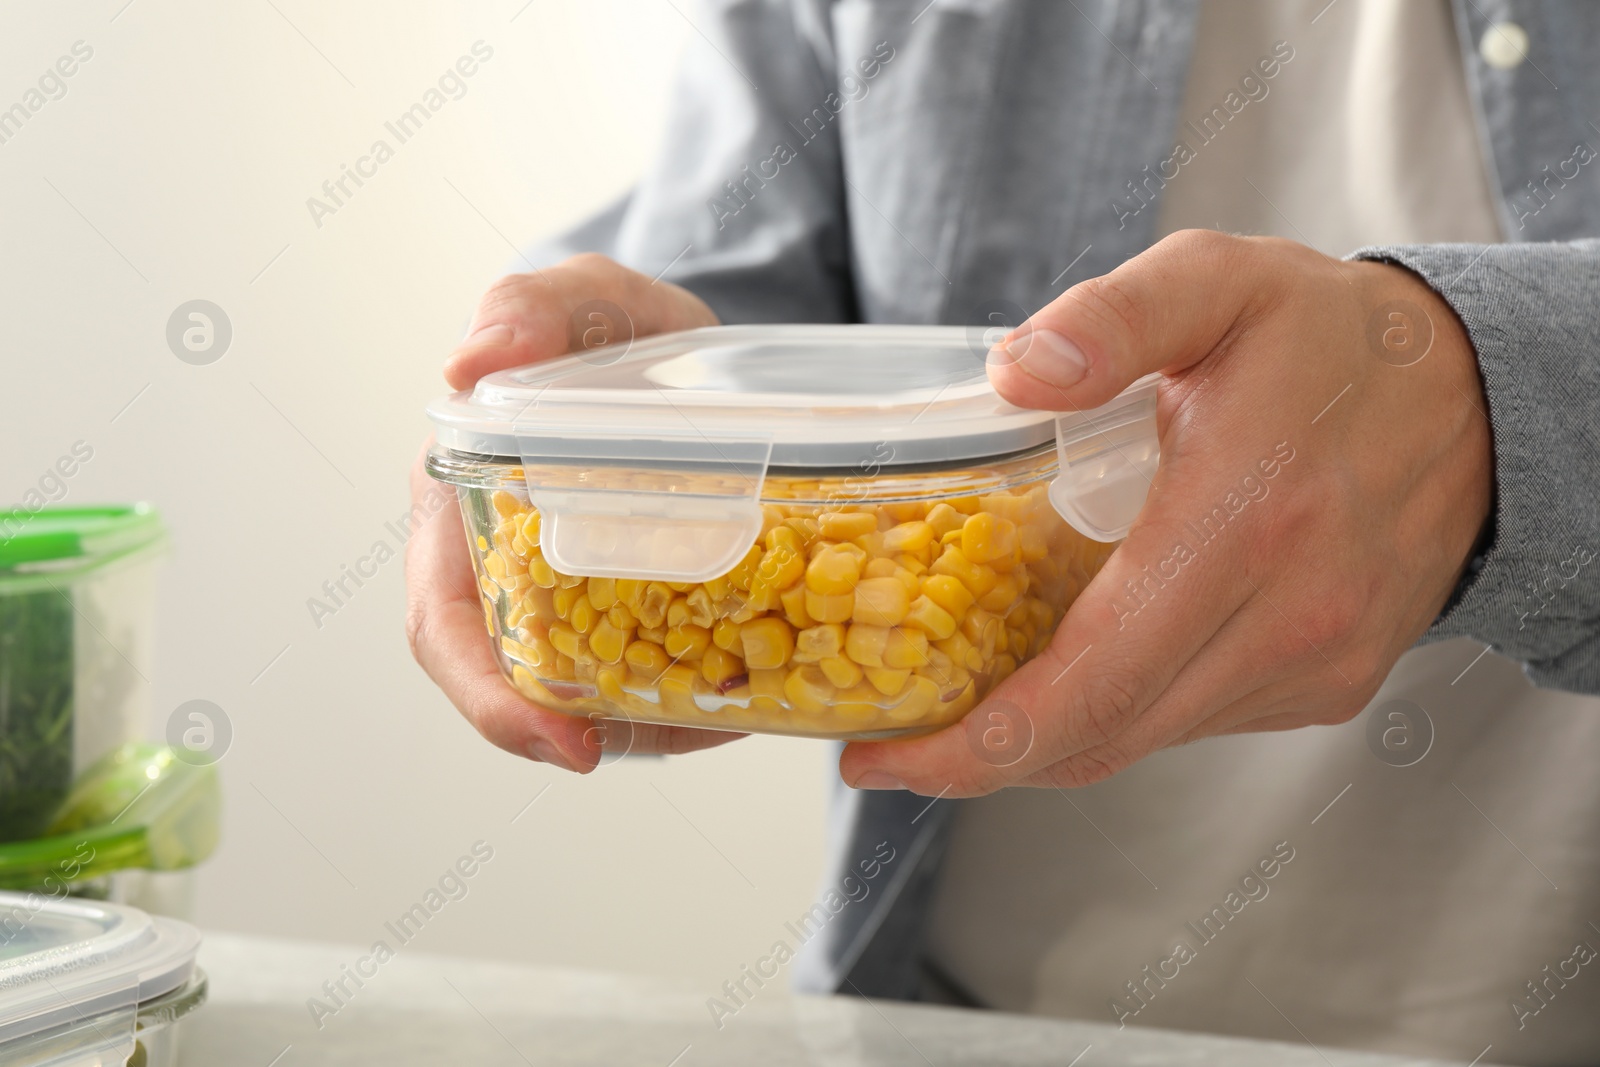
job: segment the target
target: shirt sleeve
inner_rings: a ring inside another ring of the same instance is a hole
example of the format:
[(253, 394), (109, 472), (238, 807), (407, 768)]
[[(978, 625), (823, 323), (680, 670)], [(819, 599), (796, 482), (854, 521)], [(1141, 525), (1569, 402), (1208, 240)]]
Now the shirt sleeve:
[(678, 5), (693, 26), (674, 88), (661, 150), (640, 182), (625, 199), (555, 240), (541, 244), (529, 258), (544, 264), (580, 251), (602, 252), (635, 269), (677, 283), (700, 296), (724, 322), (853, 322), (856, 312), (849, 261), (843, 175), (837, 122), (819, 131), (804, 120), (817, 109), (838, 106), (827, 0), (709, 0)]
[(1531, 681), (1543, 687), (1600, 695), (1600, 372), (1600, 240), (1561, 243), (1478, 245), (1392, 246), (1361, 249), (1351, 257), (1389, 262), (1416, 272), (1449, 303), (1464, 324), (1475, 349), (1483, 381), (1494, 442), (1495, 503), (1488, 542), (1423, 641), (1469, 635), (1522, 662)]

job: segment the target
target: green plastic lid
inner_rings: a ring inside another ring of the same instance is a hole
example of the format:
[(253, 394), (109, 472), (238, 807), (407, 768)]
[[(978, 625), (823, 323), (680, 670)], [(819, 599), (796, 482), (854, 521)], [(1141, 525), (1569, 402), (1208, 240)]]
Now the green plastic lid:
[(122, 555), (157, 541), (164, 531), (158, 512), (147, 503), (136, 504), (70, 508), (45, 508), (35, 511), (24, 508), (0, 510), (0, 572), (21, 569), (36, 570), (51, 565), (80, 565)]

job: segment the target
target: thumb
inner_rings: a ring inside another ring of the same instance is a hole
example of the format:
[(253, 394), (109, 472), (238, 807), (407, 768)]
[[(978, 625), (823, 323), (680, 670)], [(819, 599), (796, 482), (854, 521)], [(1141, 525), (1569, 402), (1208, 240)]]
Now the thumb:
[(485, 374), (607, 344), (630, 341), (636, 337), (715, 324), (718, 318), (700, 299), (681, 287), (653, 279), (596, 254), (583, 254), (547, 269), (503, 277), (483, 295), (466, 335), (445, 361), (444, 374), (452, 388), (467, 389)]
[(1103, 276), (1077, 284), (1030, 317), (992, 349), (987, 358), (989, 379), (1002, 398), (1021, 407), (1050, 410), (1078, 410), (1106, 403), (1137, 379), (1153, 371), (1175, 372), (1195, 364), (1219, 345), (1259, 296), (1264, 282), (1249, 240), (1207, 230), (1189, 230), (1172, 235)]

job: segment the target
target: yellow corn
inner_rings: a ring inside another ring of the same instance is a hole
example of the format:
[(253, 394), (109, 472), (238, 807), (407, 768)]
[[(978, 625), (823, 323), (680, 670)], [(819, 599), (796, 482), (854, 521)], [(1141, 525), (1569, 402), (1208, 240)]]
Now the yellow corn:
[(667, 628), (664, 644), (665, 651), (675, 659), (682, 659), (692, 661), (698, 660), (710, 644), (711, 635), (709, 629), (685, 623), (681, 625)]
[(664, 583), (650, 582), (645, 586), (640, 604), (636, 607), (630, 606), (642, 625), (650, 627), (661, 627), (666, 621), (666, 615), (673, 598), (672, 590)]
[(608, 618), (597, 624), (589, 639), (590, 648), (599, 659), (607, 663), (616, 664), (622, 659), (629, 640), (629, 633), (612, 625)]
[(930, 637), (937, 639), (947, 638), (956, 631), (956, 620), (951, 614), (925, 594), (916, 598), (911, 604), (903, 624), (921, 631)]
[(826, 658), (840, 655), (844, 646), (845, 628), (837, 623), (826, 623), (803, 629), (797, 634), (793, 656), (794, 662), (805, 663), (814, 663)]
[(795, 642), (793, 629), (784, 619), (765, 617), (746, 623), (740, 630), (744, 661), (752, 670), (781, 668), (788, 661), (794, 652)]
[(909, 608), (909, 594), (905, 584), (893, 577), (879, 578), (864, 578), (857, 584), (852, 617), (854, 622), (876, 626), (893, 626), (899, 624), (905, 617)]
[(852, 593), (837, 595), (827, 595), (818, 593), (808, 588), (805, 593), (805, 606), (807, 614), (817, 622), (844, 622), (850, 620), (854, 612), (855, 598)]
[(905, 690), (905, 694), (888, 711), (890, 718), (897, 722), (906, 723), (919, 721), (934, 712), (940, 702), (940, 691), (936, 684), (927, 678), (918, 677), (911, 679), (911, 686)]
[(1007, 573), (999, 576), (993, 588), (978, 598), (979, 606), (993, 613), (1004, 615), (1015, 605), (1020, 603), (1023, 590), (1017, 578), (1012, 574)]
[(911, 669), (925, 665), (928, 661), (928, 637), (923, 632), (915, 630), (905, 630), (897, 627), (889, 630), (882, 653), (882, 662), (885, 667), (900, 669)]
[(885, 626), (861, 624), (852, 624), (846, 632), (845, 651), (849, 658), (862, 666), (883, 667), (883, 653), (888, 641), (889, 630)]
[(954, 618), (959, 620), (973, 604), (975, 599), (972, 594), (958, 578), (947, 574), (930, 574), (922, 580), (922, 594)]
[(780, 605), (785, 619), (798, 630), (813, 625), (814, 621), (805, 610), (805, 600), (807, 591), (803, 585), (797, 584), (779, 595)]
[(666, 625), (647, 627), (642, 625), (637, 628), (636, 633), (639, 639), (651, 641), (660, 644), (664, 643), (667, 630)]
[(617, 603), (618, 599), (616, 592), (616, 580), (611, 578), (595, 577), (589, 579), (587, 585), (587, 594), (592, 605), (598, 610), (604, 612), (608, 610)]
[(564, 624), (557, 624), (550, 627), (549, 640), (559, 653), (570, 658), (575, 658), (579, 655), (582, 639), (575, 630)]
[(554, 591), (553, 600), (557, 615), (563, 618), (569, 617), (575, 604), (582, 595), (582, 591), (579, 587), (558, 588)]
[(740, 625), (728, 618), (724, 618), (717, 621), (712, 630), (713, 642), (718, 648), (728, 651), (735, 651), (740, 649)]
[(848, 657), (841, 655), (835, 655), (820, 660), (818, 666), (832, 684), (841, 689), (852, 687), (860, 683), (863, 677), (862, 668)]
[(602, 616), (593, 606), (587, 594), (582, 594), (577, 597), (569, 611), (567, 617), (573, 628), (580, 634), (588, 634), (594, 629), (596, 624)]
[(716, 619), (710, 595), (704, 587), (697, 587), (687, 595), (686, 600), (688, 611), (687, 621), (697, 626), (709, 628)]
[(878, 528), (878, 520), (876, 514), (869, 512), (828, 512), (817, 516), (819, 530), (822, 536), (835, 541), (851, 541), (863, 535), (876, 532)]
[(961, 548), (966, 557), (973, 562), (980, 564), (1011, 556), (1017, 547), (1017, 526), (1008, 519), (986, 512), (980, 512), (967, 518), (962, 531)]
[(619, 602), (613, 605), (606, 613), (607, 621), (618, 630), (631, 631), (639, 624), (637, 620), (625, 604)]
[(672, 659), (659, 644), (648, 641), (635, 641), (627, 646), (624, 656), (626, 662), (629, 667), (647, 681), (653, 682), (671, 665)]
[(891, 553), (918, 552), (926, 548), (932, 543), (934, 536), (934, 528), (925, 520), (900, 523), (884, 533), (884, 548)]
[(971, 562), (962, 549), (952, 545), (947, 547), (930, 568), (933, 572), (952, 576), (960, 580), (975, 597), (981, 596), (993, 588), (999, 578), (992, 568)]
[(865, 667), (864, 673), (869, 683), (885, 696), (893, 696), (899, 693), (906, 685), (911, 676), (911, 671), (904, 669), (894, 669), (879, 667)]
[(725, 692), (727, 684), (745, 675), (745, 664), (737, 657), (717, 646), (711, 646), (705, 650), (700, 662), (701, 675), (709, 684), (720, 692)]
[(514, 516), (526, 506), (512, 494), (504, 490), (496, 490), (491, 493), (490, 501), (496, 513), (503, 518), (508, 518)]
[(818, 666), (806, 664), (793, 668), (785, 679), (784, 694), (793, 708), (806, 714), (821, 715), (827, 710), (836, 692), (833, 685)]
[(811, 561), (805, 572), (806, 589), (816, 593), (830, 596), (848, 594), (852, 592), (862, 573), (862, 560), (849, 552), (834, 550), (824, 552)]

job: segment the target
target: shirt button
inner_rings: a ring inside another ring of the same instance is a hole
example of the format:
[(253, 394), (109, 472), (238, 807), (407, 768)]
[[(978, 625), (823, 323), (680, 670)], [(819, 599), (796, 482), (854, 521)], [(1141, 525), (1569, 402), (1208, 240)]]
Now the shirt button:
[(1519, 66), (1526, 58), (1529, 41), (1526, 31), (1515, 22), (1505, 21), (1490, 26), (1481, 38), (1479, 50), (1482, 58), (1488, 65), (1497, 69), (1508, 70)]

